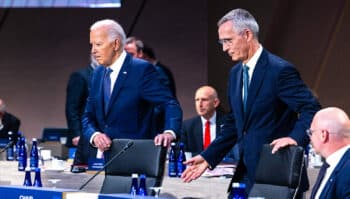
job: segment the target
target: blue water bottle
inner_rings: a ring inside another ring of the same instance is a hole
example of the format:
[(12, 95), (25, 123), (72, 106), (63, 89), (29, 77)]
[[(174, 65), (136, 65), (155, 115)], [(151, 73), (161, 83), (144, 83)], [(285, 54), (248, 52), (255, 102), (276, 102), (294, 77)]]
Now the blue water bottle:
[(13, 142), (13, 135), (12, 131), (9, 131), (8, 133), (8, 137), (10, 146), (7, 148), (6, 153), (6, 159), (9, 161), (13, 161), (15, 159), (14, 154), (14, 146), (12, 142)]
[(25, 177), (24, 181), (23, 186), (32, 186), (31, 175), (31, 171), (29, 167), (28, 166), (25, 170)]
[(179, 145), (179, 152), (177, 160), (177, 176), (180, 177), (181, 177), (181, 176), (183, 172), (184, 170), (185, 172), (186, 166), (186, 165), (182, 163), (185, 161), (186, 161), (185, 153), (184, 148), (184, 143), (181, 142)]
[(17, 140), (15, 148), (15, 157), (18, 162), (19, 159), (19, 155), (18, 154), (19, 148), (21, 141), (22, 134), (23, 133), (19, 132), (17, 134)]
[(138, 195), (138, 175), (137, 173), (133, 173), (132, 176), (132, 180), (130, 190), (130, 194), (131, 196), (135, 196)]
[(171, 177), (176, 177), (177, 175), (177, 165), (176, 167), (177, 161), (175, 152), (175, 148), (176, 144), (177, 143), (173, 142), (172, 141), (170, 150), (169, 154), (168, 169), (168, 176)]
[(18, 153), (18, 171), (24, 171), (27, 165), (27, 153), (25, 143), (25, 138), (24, 136), (20, 138), (20, 143)]
[(38, 168), (39, 159), (38, 152), (37, 140), (38, 139), (34, 138), (32, 140), (32, 146), (30, 154), (30, 167), (32, 171), (35, 171), (36, 168)]
[(146, 176), (145, 174), (141, 174), (140, 177), (140, 182), (138, 191), (138, 195), (143, 196), (147, 196), (146, 180)]
[(35, 187), (42, 187), (41, 176), (40, 172), (41, 172), (40, 168), (36, 168), (35, 171), (35, 177), (33, 185)]
[(233, 183), (232, 184), (232, 191), (231, 189), (230, 199), (246, 199), (245, 192), (246, 185), (244, 183), (240, 183), (237, 182)]

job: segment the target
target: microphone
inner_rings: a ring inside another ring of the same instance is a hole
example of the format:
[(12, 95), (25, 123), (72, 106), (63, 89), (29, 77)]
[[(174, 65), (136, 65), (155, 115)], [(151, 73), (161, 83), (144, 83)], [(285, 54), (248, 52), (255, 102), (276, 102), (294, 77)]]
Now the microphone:
[(92, 180), (108, 166), (112, 163), (112, 161), (118, 157), (122, 154), (134, 144), (134, 142), (133, 141), (129, 141), (124, 147), (124, 148), (112, 157), (104, 166), (100, 169), (91, 177), (78, 189), (81, 190)]
[(8, 142), (8, 143), (0, 152), (1, 153), (2, 153), (8, 149), (9, 148), (13, 146), (14, 142), (15, 141), (12, 141)]

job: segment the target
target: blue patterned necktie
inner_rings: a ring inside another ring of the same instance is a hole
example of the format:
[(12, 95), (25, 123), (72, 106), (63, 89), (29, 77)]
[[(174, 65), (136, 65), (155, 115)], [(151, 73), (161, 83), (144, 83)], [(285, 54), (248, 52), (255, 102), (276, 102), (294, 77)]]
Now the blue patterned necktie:
[(243, 107), (244, 109), (242, 110), (246, 111), (246, 104), (248, 95), (249, 81), (249, 72), (248, 74), (249, 67), (245, 65), (243, 65)]
[(109, 68), (107, 68), (106, 71), (104, 78), (103, 86), (104, 96), (104, 103), (105, 113), (106, 113), (108, 108), (110, 96), (111, 96), (111, 80), (110, 75), (113, 70)]
[(320, 169), (317, 179), (314, 186), (312, 190), (310, 199), (315, 199), (316, 194), (318, 190), (323, 179), (327, 169), (329, 166), (330, 165), (326, 162), (325, 161)]

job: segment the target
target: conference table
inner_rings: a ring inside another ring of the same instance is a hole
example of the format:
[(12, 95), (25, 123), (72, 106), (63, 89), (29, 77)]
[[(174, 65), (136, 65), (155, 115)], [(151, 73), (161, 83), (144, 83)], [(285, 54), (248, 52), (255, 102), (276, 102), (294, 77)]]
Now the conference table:
[[(227, 186), (230, 182), (230, 178), (220, 177), (202, 177), (197, 180), (190, 183), (183, 183), (180, 178), (171, 178), (167, 176), (164, 176), (160, 197), (169, 198), (227, 198), (226, 192)], [(84, 173), (71, 173), (69, 169), (69, 165), (67, 162), (64, 170), (49, 169), (49, 162), (45, 161), (45, 165), (42, 169), (41, 176), (43, 187), (59, 188), (66, 189), (73, 189), (78, 190), (82, 184), (86, 182), (94, 174), (90, 172)], [(22, 185), (24, 180), (24, 173), (17, 170), (17, 161), (0, 161), (0, 185)], [(88, 184), (84, 187), (82, 191), (92, 193), (97, 193), (100, 191), (104, 178), (104, 173), (98, 175)], [(32, 179), (34, 179), (34, 172), (32, 172)]]
[[(163, 181), (160, 197), (167, 198), (201, 198), (205, 199), (214, 198), (227, 198), (226, 190), (231, 178), (221, 177), (202, 177), (190, 183), (183, 183), (180, 178), (171, 178), (165, 175)], [(84, 184), (94, 174), (90, 172), (84, 173), (71, 173), (69, 163), (65, 162), (65, 168), (61, 170), (50, 169), (50, 162), (45, 161), (45, 166), (42, 166), (41, 178), (42, 178), (43, 187), (50, 188), (57, 188), (78, 190), (82, 184)], [(0, 185), (17, 185), (22, 186), (24, 178), (24, 173), (17, 170), (17, 161), (0, 161)], [(104, 179), (104, 173), (98, 175), (80, 191), (91, 193), (99, 193)], [(310, 180), (310, 186), (312, 187), (318, 172), (318, 169), (309, 168), (308, 172)], [(309, 198), (309, 190), (306, 195), (306, 198)], [(34, 179), (34, 172), (32, 172), (32, 179)]]

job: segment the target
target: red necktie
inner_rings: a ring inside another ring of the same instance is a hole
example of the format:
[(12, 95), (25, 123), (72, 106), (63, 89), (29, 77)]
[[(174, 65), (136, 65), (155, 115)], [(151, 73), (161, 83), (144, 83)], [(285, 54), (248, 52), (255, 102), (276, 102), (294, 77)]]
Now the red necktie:
[(206, 121), (205, 126), (204, 142), (203, 146), (205, 150), (207, 147), (208, 147), (211, 141), (210, 130), (210, 121)]

